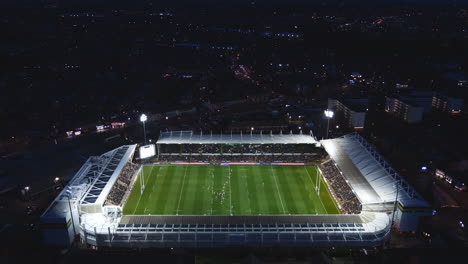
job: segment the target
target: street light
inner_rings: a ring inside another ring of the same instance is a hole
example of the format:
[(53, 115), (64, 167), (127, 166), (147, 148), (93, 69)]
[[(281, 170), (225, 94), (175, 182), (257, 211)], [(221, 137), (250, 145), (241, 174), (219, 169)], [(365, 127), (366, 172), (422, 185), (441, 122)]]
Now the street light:
[(332, 110), (328, 110), (328, 109), (324, 111), (324, 113), (327, 119), (327, 127), (326, 138), (328, 139), (329, 126), (329, 122), (332, 117), (333, 119), (334, 113)]
[(30, 187), (29, 186), (25, 186), (21, 192), (25, 199), (25, 200), (29, 202), (29, 198), (28, 195), (29, 197), (29, 193)]
[(146, 146), (146, 137), (145, 122), (147, 121), (147, 117), (144, 113), (140, 116), (140, 120), (143, 124), (144, 132), (144, 140)]

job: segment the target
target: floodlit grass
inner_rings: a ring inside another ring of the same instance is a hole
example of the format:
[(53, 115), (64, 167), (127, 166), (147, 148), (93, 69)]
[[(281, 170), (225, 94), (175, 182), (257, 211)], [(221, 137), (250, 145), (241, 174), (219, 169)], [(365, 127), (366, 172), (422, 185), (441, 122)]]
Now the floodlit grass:
[[(145, 165), (143, 171), (144, 181), (146, 185), (142, 196), (139, 177), (124, 207), (124, 214), (129, 215), (255, 215), (308, 214), (337, 214), (341, 213), (316, 167), (310, 166), (272, 166), (264, 165), (254, 166), (248, 165), (242, 166), (182, 165)], [(318, 176), (321, 185), (320, 198), (315, 189)]]

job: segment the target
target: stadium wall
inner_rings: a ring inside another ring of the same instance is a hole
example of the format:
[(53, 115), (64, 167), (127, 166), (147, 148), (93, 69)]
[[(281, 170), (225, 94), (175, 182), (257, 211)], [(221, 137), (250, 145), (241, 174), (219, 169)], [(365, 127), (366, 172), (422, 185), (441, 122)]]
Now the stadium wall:
[[(381, 213), (366, 213), (362, 215), (336, 215), (302, 216), (310, 219), (312, 223), (292, 224), (227, 224), (223, 225), (215, 224), (139, 224), (135, 223), (114, 225), (104, 225), (105, 221), (100, 216), (92, 215), (86, 215), (86, 224), (82, 224), (80, 231), (83, 243), (89, 246), (98, 247), (127, 248), (200, 248), (233, 247), (270, 247), (274, 246), (289, 247), (370, 247), (382, 245), (389, 238), (391, 225), (388, 215)], [(279, 216), (254, 216), (256, 222), (267, 222)], [(302, 217), (282, 216), (286, 221), (295, 222)], [(197, 216), (197, 220), (212, 219), (219, 220), (219, 217), (209, 217)], [(348, 223), (350, 218), (359, 219), (359, 223)], [(222, 219), (232, 221), (230, 216), (221, 216)], [(167, 220), (175, 217), (180, 218), (175, 215), (163, 218)], [(144, 216), (150, 219), (158, 218), (158, 216)], [(142, 217), (135, 216), (135, 220)]]
[(406, 232), (413, 232), (418, 230), (419, 226), (420, 218), (423, 217), (432, 215), (431, 208), (404, 208), (399, 204), (397, 209), (395, 213), (395, 226), (399, 231)]

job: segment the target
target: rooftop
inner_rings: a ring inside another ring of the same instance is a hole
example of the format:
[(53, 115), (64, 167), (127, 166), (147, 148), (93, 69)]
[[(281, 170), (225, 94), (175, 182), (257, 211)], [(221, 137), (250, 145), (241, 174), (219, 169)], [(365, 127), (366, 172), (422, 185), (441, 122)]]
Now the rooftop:
[(399, 173), (392, 168), (383, 157), (374, 150), (367, 141), (356, 133), (352, 133), (336, 139), (322, 140), (321, 142), (327, 151), (338, 166), (363, 204), (372, 204), (393, 202), (397, 198), (399, 203), (404, 207), (429, 207), (429, 205), (399, 174)]
[(122, 169), (128, 161), (132, 158), (136, 145), (125, 145), (96, 157), (90, 157), (75, 175), (72, 179), (47, 209), (42, 216), (44, 218), (55, 218), (66, 217), (69, 213), (68, 198), (71, 202), (73, 208), (77, 203), (86, 204), (103, 203), (110, 189), (115, 182)]

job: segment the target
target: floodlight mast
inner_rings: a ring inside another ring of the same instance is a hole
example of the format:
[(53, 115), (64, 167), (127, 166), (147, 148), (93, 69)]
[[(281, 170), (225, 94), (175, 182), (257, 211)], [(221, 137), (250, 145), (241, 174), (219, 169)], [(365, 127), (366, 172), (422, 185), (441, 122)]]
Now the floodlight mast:
[(146, 137), (145, 122), (147, 121), (147, 117), (144, 113), (140, 116), (140, 120), (143, 124), (144, 134), (144, 140), (146, 146), (147, 140), (146, 142)]
[(328, 109), (324, 111), (324, 113), (327, 119), (327, 126), (326, 137), (328, 140), (329, 127), (329, 123), (331, 118), (333, 118), (334, 114), (335, 113), (331, 110)]
[[(141, 194), (142, 196), (145, 188), (144, 179), (144, 163), (141, 168), (140, 178), (141, 190)], [(147, 122), (147, 117), (144, 113), (140, 116), (140, 120), (143, 124), (144, 136), (144, 142), (145, 146), (147, 143), (146, 134), (145, 125), (146, 120)]]

